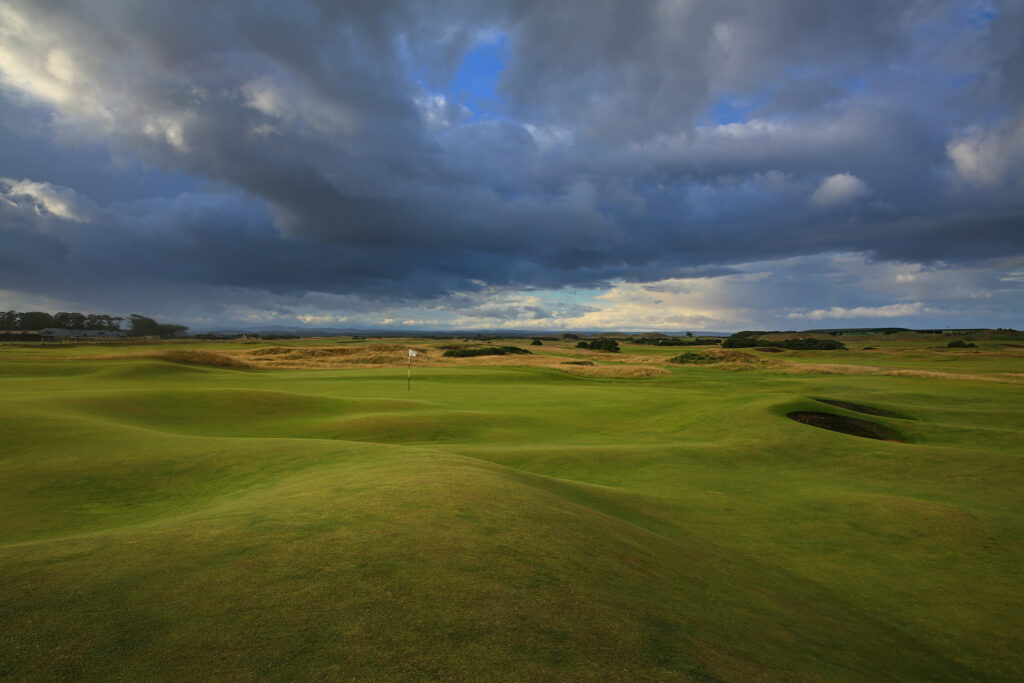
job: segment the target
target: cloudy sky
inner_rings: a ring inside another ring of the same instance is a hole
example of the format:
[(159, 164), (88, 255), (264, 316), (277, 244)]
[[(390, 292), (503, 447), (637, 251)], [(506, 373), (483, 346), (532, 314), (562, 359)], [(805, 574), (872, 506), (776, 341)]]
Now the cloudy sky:
[(885, 325), (915, 327), (1024, 327), (1024, 0), (986, 1), (654, 0), (272, 1), (0, 0), (0, 308), (149, 315), (194, 327), (297, 325), (350, 327), (685, 330), (796, 329)]

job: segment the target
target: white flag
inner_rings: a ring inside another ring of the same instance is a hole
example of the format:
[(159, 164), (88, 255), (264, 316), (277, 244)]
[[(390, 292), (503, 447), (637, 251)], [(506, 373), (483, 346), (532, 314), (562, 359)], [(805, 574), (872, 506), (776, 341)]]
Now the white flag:
[(416, 351), (412, 349), (409, 349), (409, 357), (415, 357), (418, 355)]

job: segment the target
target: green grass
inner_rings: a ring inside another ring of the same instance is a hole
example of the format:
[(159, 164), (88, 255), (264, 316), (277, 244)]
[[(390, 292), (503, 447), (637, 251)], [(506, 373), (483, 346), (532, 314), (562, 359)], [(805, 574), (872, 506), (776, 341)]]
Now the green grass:
[[(1024, 677), (1024, 400), (1022, 384), (937, 377), (809, 374), (667, 365), (671, 375), (639, 380), (579, 377), (540, 367), (417, 367), (408, 392), (404, 369), (259, 371), (221, 369), (146, 359), (101, 359), (123, 347), (12, 348), (0, 351), (0, 678), (109, 680), (232, 679), (362, 679), (1013, 680)], [(878, 351), (790, 352), (769, 356), (795, 362), (860, 364), (965, 374), (1024, 373), (1022, 353), (987, 342), (970, 350), (934, 349), (937, 343), (872, 340)], [(785, 417), (794, 410), (823, 412), (870, 420), (899, 431), (906, 442), (873, 441), (798, 423)], [(671, 358), (679, 349), (623, 346), (622, 358)], [(866, 404), (910, 419), (865, 415), (814, 399)], [(565, 344), (546, 343), (534, 352), (572, 356)], [(193, 347), (219, 351), (240, 346), (210, 341)], [(177, 341), (134, 350), (194, 348)]]

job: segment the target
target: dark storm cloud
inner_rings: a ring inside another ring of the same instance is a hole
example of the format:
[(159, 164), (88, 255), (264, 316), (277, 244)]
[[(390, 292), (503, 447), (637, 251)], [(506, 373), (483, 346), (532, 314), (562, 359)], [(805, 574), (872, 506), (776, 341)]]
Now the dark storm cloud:
[[(723, 274), (745, 262), (835, 251), (859, 252), (904, 261), (965, 261), (1024, 253), (1024, 213), (1019, 172), (1024, 158), (1024, 87), (1021, 82), (1024, 23), (1019, 3), (758, 1), (736, 2), (212, 2), (130, 3), (89, 0), (41, 3), (0, 0), (0, 56), (8, 139), (0, 232), (5, 254), (0, 286), (59, 296), (83, 287), (202, 290), (203, 285), (298, 297), (311, 293), (356, 295), (364, 301), (441, 300), (446, 294), (494, 288), (599, 287), (612, 280), (646, 282), (700, 272)], [(448, 86), (473, 50), (490, 44), (504, 63), (487, 110), (471, 111)], [(86, 168), (98, 148), (120, 162), (90, 177), (69, 172), (65, 157)], [(80, 216), (61, 215), (59, 200), (75, 189)], [(520, 306), (501, 314), (545, 318), (550, 310)], [(144, 182), (125, 181), (140, 161), (152, 169)], [(62, 142), (26, 143), (49, 134)]]

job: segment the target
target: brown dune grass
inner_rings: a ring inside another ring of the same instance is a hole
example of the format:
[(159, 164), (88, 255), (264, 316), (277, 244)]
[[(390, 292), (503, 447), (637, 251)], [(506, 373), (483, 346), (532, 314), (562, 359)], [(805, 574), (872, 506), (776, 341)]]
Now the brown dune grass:
[[(295, 370), (300, 369), (362, 369), (405, 366), (408, 362), (408, 348), (416, 349), (418, 355), (413, 361), (413, 365), (432, 367), (485, 366), (490, 367), (539, 367), (584, 377), (631, 378), (655, 377), (669, 374), (666, 356), (639, 356), (599, 353), (573, 349), (569, 357), (562, 348), (557, 355), (538, 352), (528, 355), (451, 358), (443, 357), (443, 349), (433, 346), (389, 343), (354, 346), (309, 346), (305, 347), (267, 346), (218, 350), (176, 349), (70, 357), (74, 360), (153, 359), (176, 363), (233, 369)], [(700, 352), (705, 358), (698, 366), (728, 371), (761, 371), (780, 374), (820, 374), (901, 376), (1024, 384), (1024, 376), (1012, 373), (971, 374), (830, 363), (799, 362), (772, 358), (763, 358), (747, 352), (728, 349), (707, 349)], [(688, 364), (671, 366), (685, 368)]]
[(895, 369), (876, 366), (864, 366), (818, 363), (805, 363), (781, 361), (769, 361), (766, 368), (770, 372), (785, 374), (830, 374), (855, 375), (900, 376), (977, 381), (1024, 384), (1024, 379), (1021, 375), (1010, 373), (973, 374), (905, 369)]
[[(295, 347), (273, 346), (242, 350), (235, 353), (244, 356), (246, 362), (255, 367), (270, 369), (324, 369), (348, 367), (365, 367), (396, 366), (407, 363), (409, 346), (394, 344), (336, 347)], [(432, 355), (427, 349), (416, 349), (422, 358)]]
[(578, 376), (607, 378), (630, 379), (638, 379), (662, 376), (671, 374), (666, 368), (647, 365), (640, 366), (634, 365), (604, 365), (584, 366), (561, 363), (553, 366), (547, 366), (559, 371)]

